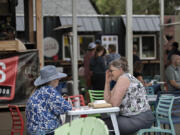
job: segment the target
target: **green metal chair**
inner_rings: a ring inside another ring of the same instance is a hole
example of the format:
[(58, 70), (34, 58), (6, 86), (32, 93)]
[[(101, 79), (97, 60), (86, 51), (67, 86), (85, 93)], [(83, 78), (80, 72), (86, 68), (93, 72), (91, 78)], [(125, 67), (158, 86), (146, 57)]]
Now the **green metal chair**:
[[(137, 135), (141, 135), (145, 133), (152, 133), (150, 132), (159, 133), (166, 133), (174, 135), (176, 135), (175, 132), (174, 126), (172, 120), (171, 114), (172, 112), (172, 108), (174, 100), (174, 96), (172, 96), (162, 95), (159, 99), (159, 101), (156, 109), (156, 113), (157, 127), (152, 127), (148, 129), (142, 129), (137, 132)], [(164, 121), (164, 120), (169, 122), (170, 128), (171, 129), (167, 129), (161, 128), (161, 124), (163, 124), (162, 121)]]
[(64, 125), (60, 127), (55, 130), (55, 135), (109, 135), (108, 129), (104, 122), (100, 119), (98, 119), (94, 117), (85, 117), (87, 118), (82, 118), (73, 120), (71, 123), (67, 123)]
[[(154, 88), (149, 86), (150, 87), (145, 87), (146, 91), (146, 94), (149, 95), (154, 95), (155, 93), (154, 92)], [(153, 114), (155, 114), (156, 102), (149, 102), (149, 103), (151, 107), (152, 112), (153, 110)]]
[(81, 119), (77, 119), (73, 120), (70, 124), (70, 128), (69, 133), (68, 135), (82, 135), (82, 133), (84, 126), (84, 119), (80, 118)]
[(93, 117), (88, 117), (84, 119), (84, 123), (82, 135), (109, 135), (109, 132), (107, 127), (104, 122), (104, 121), (101, 120), (101, 119)]
[(90, 98), (90, 101), (93, 102), (96, 100), (104, 100), (104, 90), (88, 90)]
[[(90, 102), (94, 102), (96, 100), (104, 100), (104, 90), (88, 90), (90, 99)], [(90, 115), (87, 116), (100, 117), (101, 117), (101, 114), (92, 114)]]
[(62, 126), (56, 129), (55, 128), (54, 134), (57, 135), (68, 135), (70, 126), (69, 123), (67, 123)]

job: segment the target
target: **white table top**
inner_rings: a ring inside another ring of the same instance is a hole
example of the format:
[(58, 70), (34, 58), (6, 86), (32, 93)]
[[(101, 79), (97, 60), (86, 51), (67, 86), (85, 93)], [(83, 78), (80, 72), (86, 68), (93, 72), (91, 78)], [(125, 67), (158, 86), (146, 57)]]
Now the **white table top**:
[(100, 108), (96, 109), (90, 108), (87, 106), (80, 106), (82, 107), (78, 108), (75, 110), (68, 111), (68, 113), (66, 114), (71, 115), (75, 115), (90, 114), (105, 113), (119, 112), (120, 110), (120, 108), (118, 107), (114, 107), (104, 108)]
[(162, 82), (159, 81), (155, 83), (160, 84), (165, 84), (165, 82), (160, 81)]

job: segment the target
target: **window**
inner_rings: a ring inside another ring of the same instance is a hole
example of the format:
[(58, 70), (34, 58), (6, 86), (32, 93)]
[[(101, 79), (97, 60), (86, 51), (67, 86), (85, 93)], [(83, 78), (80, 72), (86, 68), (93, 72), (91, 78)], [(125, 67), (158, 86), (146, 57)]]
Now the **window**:
[(154, 35), (136, 35), (138, 36), (134, 36), (133, 40), (133, 44), (136, 44), (137, 46), (138, 51), (137, 53), (140, 57), (140, 59), (156, 59), (156, 36)]
[[(94, 36), (92, 35), (93, 36), (89, 35), (79, 35), (78, 38), (78, 58), (79, 60), (83, 60), (84, 54), (86, 53), (88, 46), (89, 43), (94, 41)], [(63, 36), (63, 59), (68, 60), (70, 60), (72, 47), (73, 46), (69, 47), (71, 46), (69, 45), (71, 41), (72, 44), (72, 40), (70, 41), (70, 39), (67, 38), (67, 36)]]

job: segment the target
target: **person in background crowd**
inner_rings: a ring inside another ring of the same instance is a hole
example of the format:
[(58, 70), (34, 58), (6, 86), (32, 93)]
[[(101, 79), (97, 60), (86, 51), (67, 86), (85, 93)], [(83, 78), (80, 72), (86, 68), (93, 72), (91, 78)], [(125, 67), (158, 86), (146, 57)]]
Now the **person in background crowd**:
[(105, 77), (105, 69), (106, 71), (105, 62), (103, 56), (104, 51), (104, 47), (100, 46), (99, 45), (96, 49), (94, 57), (91, 58), (90, 63), (90, 69), (92, 72), (93, 73), (92, 76), (91, 81), (92, 79), (92, 88), (95, 90), (100, 90), (104, 89)]
[(143, 76), (143, 72), (142, 74), (143, 68), (143, 63), (140, 61), (136, 61), (134, 65), (134, 74), (133, 72), (134, 77), (136, 77), (145, 87), (152, 86), (152, 83), (151, 82), (147, 83), (144, 81)]
[(133, 72), (134, 77), (136, 77), (145, 87), (149, 87), (149, 86), (153, 87), (153, 88), (156, 94), (158, 91), (161, 91), (160, 84), (153, 84), (152, 82), (146, 83), (143, 78), (143, 72), (142, 74), (143, 68), (143, 63), (140, 61), (136, 61), (136, 63), (134, 65), (134, 74)]
[[(104, 97), (105, 101), (109, 103), (113, 106), (120, 107), (120, 111), (119, 115), (117, 115), (118, 120), (118, 124), (120, 132), (121, 135), (128, 135), (136, 133), (139, 130), (145, 128), (150, 128), (152, 125), (154, 121), (154, 117), (150, 108), (147, 98), (145, 88), (141, 82), (137, 80), (134, 76), (129, 73), (128, 72), (128, 64), (126, 58), (122, 57), (119, 59), (117, 59), (111, 62), (109, 68), (106, 72), (106, 78), (104, 92)], [(112, 79), (116, 81), (116, 83), (111, 92), (110, 88), (110, 83)]]
[(101, 40), (98, 39), (95, 41), (96, 47), (101, 46)]
[(106, 57), (106, 63), (108, 66), (110, 62), (116, 59), (120, 58), (120, 54), (116, 53), (116, 46), (114, 44), (110, 44), (108, 47), (109, 56), (108, 54)]
[[(116, 46), (114, 44), (110, 44), (108, 47), (109, 56), (108, 54), (105, 59), (106, 61), (106, 65), (109, 66), (109, 63), (114, 60), (120, 58), (120, 54), (118, 53), (116, 53)], [(116, 82), (112, 80), (111, 83), (111, 90), (113, 88)]]
[(179, 53), (178, 46), (179, 48), (179, 46), (178, 42), (173, 42), (171, 46), (171, 49), (168, 54), (168, 60), (170, 60), (172, 55), (175, 54)]
[(166, 68), (165, 73), (165, 77), (168, 87), (168, 91), (171, 91), (180, 90), (180, 54), (178, 53), (176, 54), (172, 54), (171, 59), (171, 64)]
[(40, 71), (40, 76), (35, 80), (34, 85), (37, 87), (35, 91), (28, 100), (26, 106), (26, 117), (27, 131), (29, 135), (54, 135), (54, 130), (63, 124), (60, 118), (60, 115), (66, 113), (67, 111), (72, 109), (72, 108), (71, 104), (64, 99), (56, 89), (55, 89), (58, 84), (60, 79), (66, 77), (67, 75), (63, 73), (58, 72), (55, 66), (51, 65), (50, 65), (43, 67)]
[(166, 52), (167, 56), (167, 60), (166, 63), (165, 68), (169, 66), (171, 63), (171, 56), (174, 54), (180, 54), (180, 51), (178, 50), (179, 46), (178, 42), (173, 42), (172, 45), (169, 46), (167, 51)]
[[(102, 41), (98, 39), (95, 41), (96, 47), (101, 46), (102, 46), (101, 42)], [(105, 48), (104, 47), (104, 51), (102, 55), (104, 58), (106, 54), (107, 53)]]
[(92, 43), (89, 43), (88, 48), (88, 50), (84, 57), (84, 74), (86, 83), (87, 89), (91, 89), (92, 84), (91, 83), (92, 71), (89, 69), (90, 65), (90, 59), (94, 56), (96, 48), (96, 44), (94, 42), (90, 42)]
[(133, 46), (133, 65), (137, 62), (135, 61), (140, 61), (140, 59), (137, 53), (137, 45), (135, 43)]

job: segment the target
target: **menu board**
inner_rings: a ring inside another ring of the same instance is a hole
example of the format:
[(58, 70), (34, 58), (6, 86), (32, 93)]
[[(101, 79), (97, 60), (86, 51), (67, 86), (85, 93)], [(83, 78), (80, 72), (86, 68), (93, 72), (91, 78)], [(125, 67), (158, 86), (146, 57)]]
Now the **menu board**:
[(116, 47), (116, 51), (118, 54), (118, 36), (116, 35), (105, 35), (101, 36), (102, 45), (106, 48), (107, 51), (109, 45), (112, 44), (114, 44)]

